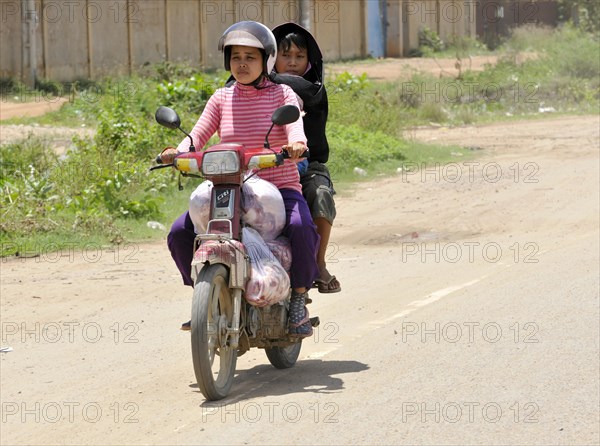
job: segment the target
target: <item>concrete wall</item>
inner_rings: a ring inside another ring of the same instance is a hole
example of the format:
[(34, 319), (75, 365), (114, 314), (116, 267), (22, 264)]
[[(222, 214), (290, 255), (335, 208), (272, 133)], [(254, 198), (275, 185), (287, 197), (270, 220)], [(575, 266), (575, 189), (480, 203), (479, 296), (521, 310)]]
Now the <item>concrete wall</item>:
[[(110, 74), (125, 74), (134, 72), (139, 66), (164, 61), (187, 62), (200, 68), (222, 67), (222, 55), (217, 49), (217, 42), (223, 31), (233, 23), (242, 20), (258, 20), (270, 27), (288, 21), (301, 22), (300, 0), (49, 0), (34, 0), (37, 77), (65, 81), (81, 78), (95, 79)], [(364, 33), (364, 0), (311, 0), (309, 4), (311, 30), (323, 45), (323, 51), (327, 60), (365, 56)], [(22, 28), (26, 26), (27, 4), (26, 0), (0, 0), (0, 77), (18, 77), (28, 70), (26, 59), (22, 64), (22, 53), (28, 54), (23, 45)]]
[(112, 73), (120, 75), (129, 73), (130, 56), (129, 51), (129, 26), (126, 20), (127, 0), (111, 0), (111, 2), (100, 2), (88, 4), (89, 18), (89, 45), (88, 49), (89, 59), (89, 70), (91, 78), (98, 78)]
[(365, 39), (365, 0), (315, 0), (312, 6), (311, 17), (311, 31), (319, 43), (325, 60), (329, 61), (362, 57), (366, 56)]
[(425, 28), (435, 31), (443, 40), (448, 41), (455, 36), (466, 36), (475, 37), (476, 25), (475, 11), (478, 0), (389, 0), (387, 4), (388, 20), (386, 55), (390, 57), (407, 57), (411, 50), (419, 48), (419, 31)]
[[(81, 78), (96, 79), (109, 74), (126, 74), (134, 72), (139, 66), (163, 61), (186, 62), (199, 68), (222, 68), (222, 55), (217, 49), (218, 39), (227, 27), (240, 20), (258, 20), (270, 27), (288, 21), (301, 22), (301, 5), (307, 5), (311, 32), (315, 35), (327, 61), (366, 57), (370, 48), (383, 43), (383, 51), (387, 57), (404, 57), (419, 46), (418, 31), (425, 27), (435, 30), (445, 41), (454, 36), (475, 36), (477, 27), (482, 27), (481, 9), (490, 2), (486, 0), (205, 0), (0, 0), (0, 77), (25, 77), (30, 70), (28, 59), (28, 49), (27, 18), (35, 18), (36, 67), (37, 77), (65, 81)], [(539, 16), (555, 3), (550, 1), (531, 2), (522, 0), (520, 18), (537, 11)], [(369, 10), (385, 12), (380, 32), (385, 35), (373, 35), (373, 26), (369, 27)], [(508, 0), (496, 0), (496, 4), (512, 3)], [(29, 3), (33, 5), (33, 14), (27, 11)], [(543, 21), (550, 21), (544, 14)]]

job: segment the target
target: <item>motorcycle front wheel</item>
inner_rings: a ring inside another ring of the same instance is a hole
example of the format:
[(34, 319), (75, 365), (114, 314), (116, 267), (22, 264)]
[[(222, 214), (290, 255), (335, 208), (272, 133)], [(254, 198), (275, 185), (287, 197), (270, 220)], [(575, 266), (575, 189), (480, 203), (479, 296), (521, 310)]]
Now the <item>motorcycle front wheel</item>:
[(233, 299), (228, 284), (228, 271), (222, 264), (205, 265), (199, 273), (195, 284), (192, 308), (191, 329), (191, 337), (192, 355), (195, 374), (200, 389), (206, 400), (218, 400), (224, 398), (228, 393), (232, 385), (237, 361), (237, 349), (230, 347), (227, 342), (227, 327), (231, 326), (233, 317)]

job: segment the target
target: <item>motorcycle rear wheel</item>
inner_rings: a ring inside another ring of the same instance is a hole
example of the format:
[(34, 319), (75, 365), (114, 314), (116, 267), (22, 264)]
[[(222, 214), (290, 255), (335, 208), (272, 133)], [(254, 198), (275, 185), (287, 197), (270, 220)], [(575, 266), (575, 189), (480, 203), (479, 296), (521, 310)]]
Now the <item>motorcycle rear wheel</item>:
[(191, 336), (192, 356), (195, 374), (200, 389), (205, 398), (212, 401), (224, 398), (228, 393), (232, 385), (237, 361), (237, 349), (227, 345), (226, 328), (232, 324), (233, 314), (233, 299), (228, 284), (228, 271), (222, 264), (205, 265), (199, 273), (195, 284), (192, 308), (191, 329)]
[(265, 349), (266, 354), (270, 362), (275, 368), (279, 369), (283, 369), (290, 368), (296, 364), (302, 345), (301, 341), (298, 342), (286, 347), (274, 347)]

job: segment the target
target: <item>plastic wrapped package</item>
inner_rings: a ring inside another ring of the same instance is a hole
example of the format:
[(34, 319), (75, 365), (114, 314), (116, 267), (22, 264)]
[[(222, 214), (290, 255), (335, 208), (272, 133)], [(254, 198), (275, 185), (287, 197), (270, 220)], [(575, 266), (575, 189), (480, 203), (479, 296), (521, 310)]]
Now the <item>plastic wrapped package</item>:
[(189, 211), (190, 217), (194, 225), (196, 234), (202, 234), (206, 233), (210, 212), (211, 196), (213, 185), (212, 181), (206, 180), (199, 185), (191, 194), (189, 204)]
[[(253, 176), (249, 181), (245, 182), (242, 188), (242, 221), (256, 230), (264, 240), (270, 241), (279, 236), (285, 226), (286, 218), (285, 208), (280, 191), (271, 182)], [(197, 187), (190, 195), (189, 212), (197, 234), (205, 233), (209, 219), (213, 182), (206, 180)]]
[(251, 264), (250, 273), (250, 278), (246, 286), (244, 297), (250, 304), (260, 307), (272, 305), (285, 299), (289, 293), (290, 283), (289, 276), (280, 263), (275, 257), (267, 245), (258, 232), (251, 228), (247, 227), (242, 229), (242, 240), (249, 255)]
[(275, 240), (267, 241), (265, 242), (275, 257), (280, 263), (286, 272), (290, 273), (292, 260), (291, 244), (288, 238), (280, 234)]
[(257, 231), (265, 241), (274, 240), (282, 231), (286, 222), (286, 216), (284, 203), (280, 191), (271, 183), (257, 177), (253, 177), (245, 182), (243, 186), (242, 201), (243, 221)]

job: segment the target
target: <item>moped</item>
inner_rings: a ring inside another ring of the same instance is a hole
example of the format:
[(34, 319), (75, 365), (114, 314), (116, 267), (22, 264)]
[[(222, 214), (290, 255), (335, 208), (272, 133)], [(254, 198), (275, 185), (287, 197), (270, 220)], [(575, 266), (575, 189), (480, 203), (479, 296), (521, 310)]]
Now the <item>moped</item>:
[[(172, 164), (156, 166), (152, 169), (172, 166), (183, 174), (199, 176), (213, 182), (209, 219), (205, 233), (197, 234), (193, 248), (192, 275), (195, 279), (191, 316), (191, 342), (194, 371), (201, 393), (209, 400), (218, 400), (227, 396), (233, 383), (237, 358), (252, 348), (263, 348), (272, 366), (281, 369), (292, 367), (298, 359), (302, 342), (301, 338), (290, 336), (288, 332), (288, 312), (290, 292), (278, 303), (262, 307), (252, 305), (244, 299), (245, 287), (251, 274), (250, 259), (242, 238), (242, 198), (244, 181), (250, 177), (248, 172), (281, 165), (288, 156), (284, 150), (277, 152), (269, 147), (268, 137), (274, 125), (285, 125), (296, 121), (300, 115), (298, 108), (290, 104), (276, 109), (271, 118), (272, 123), (266, 134), (264, 146), (258, 149), (247, 148), (240, 144), (224, 143), (214, 145), (203, 151), (195, 151), (191, 136), (182, 129), (179, 115), (170, 108), (162, 106), (157, 110), (155, 117), (158, 123), (170, 129), (178, 129), (189, 137), (191, 142), (190, 151), (176, 156)], [(319, 317), (312, 317), (310, 322), (313, 327), (319, 326)], [(156, 161), (161, 162), (160, 155)]]

